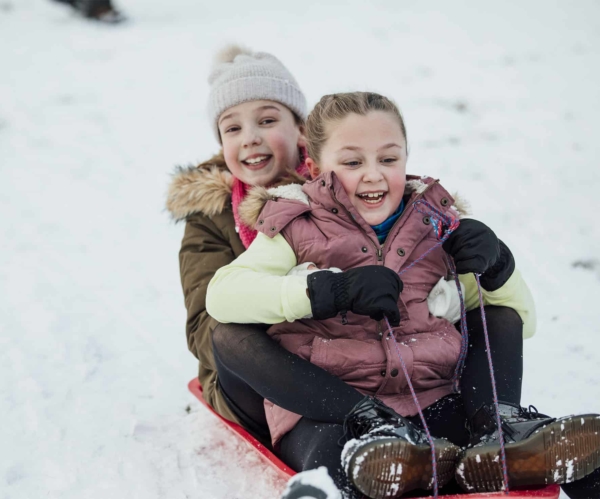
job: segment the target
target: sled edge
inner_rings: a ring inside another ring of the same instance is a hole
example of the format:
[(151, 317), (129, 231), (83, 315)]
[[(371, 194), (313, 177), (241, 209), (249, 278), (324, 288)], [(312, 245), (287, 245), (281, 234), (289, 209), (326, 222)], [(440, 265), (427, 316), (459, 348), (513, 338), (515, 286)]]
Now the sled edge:
[(275, 468), (281, 477), (287, 480), (297, 473), (284, 463), (278, 458), (252, 435), (241, 426), (224, 418), (214, 411), (212, 407), (204, 400), (203, 395), (202, 387), (198, 379), (194, 378), (188, 384), (188, 389), (210, 412), (222, 421), (227, 428), (243, 440), (250, 447), (257, 452), (263, 461)]
[[(239, 425), (227, 420), (214, 411), (203, 398), (202, 386), (197, 378), (193, 378), (188, 384), (188, 389), (207, 409), (224, 423), (227, 428), (245, 441), (247, 445), (257, 452), (263, 461), (275, 468), (279, 475), (283, 478), (287, 480), (297, 473), (284, 463), (247, 431)], [(549, 485), (551, 486), (528, 490), (511, 490), (508, 495), (502, 492), (492, 493), (466, 494), (441, 496), (445, 499), (498, 499), (502, 498), (515, 499), (559, 499), (560, 489), (559, 485)]]

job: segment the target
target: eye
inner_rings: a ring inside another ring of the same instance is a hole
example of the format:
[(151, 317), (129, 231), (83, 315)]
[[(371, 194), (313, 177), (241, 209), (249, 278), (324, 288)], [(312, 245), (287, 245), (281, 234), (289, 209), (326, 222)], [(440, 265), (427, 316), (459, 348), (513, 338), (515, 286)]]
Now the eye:
[(356, 160), (352, 160), (354, 161), (348, 161), (344, 162), (344, 164), (345, 166), (354, 167), (360, 166), (360, 161)]
[(392, 157), (388, 157), (390, 158), (385, 158), (381, 161), (384, 163), (388, 164), (392, 164), (399, 160), (397, 159), (399, 158)]
[(240, 130), (240, 127), (238, 126), (231, 126), (227, 128), (226, 128), (224, 132), (225, 133), (232, 133)]
[(277, 121), (273, 118), (266, 118), (260, 121), (261, 126), (262, 125), (266, 125), (271, 124), (276, 122)]

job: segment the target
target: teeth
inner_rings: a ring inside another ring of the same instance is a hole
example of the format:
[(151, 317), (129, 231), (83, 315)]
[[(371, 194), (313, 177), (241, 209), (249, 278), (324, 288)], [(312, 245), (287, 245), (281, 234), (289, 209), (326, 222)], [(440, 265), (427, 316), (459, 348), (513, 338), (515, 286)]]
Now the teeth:
[(254, 158), (243, 161), (249, 164), (256, 164), (261, 162), (268, 158), (266, 157), (268, 156), (262, 156)]
[(374, 204), (379, 203), (385, 194), (385, 192), (379, 192), (375, 193), (369, 193), (359, 194), (358, 196), (364, 201), (369, 204)]

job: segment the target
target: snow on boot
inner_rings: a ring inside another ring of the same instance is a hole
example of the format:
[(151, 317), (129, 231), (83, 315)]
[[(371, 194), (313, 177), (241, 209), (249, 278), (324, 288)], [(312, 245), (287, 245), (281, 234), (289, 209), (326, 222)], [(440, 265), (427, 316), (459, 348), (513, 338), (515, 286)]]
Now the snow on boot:
[[(600, 415), (590, 414), (565, 417), (558, 419), (541, 414), (531, 405), (528, 410), (513, 404), (499, 403), (499, 409), (505, 445), (509, 487), (555, 484), (565, 484), (585, 477), (600, 467)], [(499, 439), (494, 406), (483, 406), (478, 411), (471, 422), (473, 433), (472, 447), (466, 450), (456, 469), (456, 480), (466, 492), (490, 492), (503, 490), (503, 473)]]
[[(349, 413), (344, 423), (346, 432), (352, 439), (347, 442), (342, 453), (342, 465), (351, 483), (362, 493), (373, 499), (396, 498), (413, 489), (430, 489), (433, 485), (432, 454), (430, 445), (425, 434), (407, 419), (399, 415), (375, 398), (366, 397)], [(460, 449), (445, 439), (434, 439), (437, 463), (438, 483), (440, 487), (445, 485), (453, 476)]]
[(300, 472), (290, 479), (284, 492), (280, 499), (342, 499), (341, 493), (336, 487), (324, 466), (322, 466), (317, 469)]

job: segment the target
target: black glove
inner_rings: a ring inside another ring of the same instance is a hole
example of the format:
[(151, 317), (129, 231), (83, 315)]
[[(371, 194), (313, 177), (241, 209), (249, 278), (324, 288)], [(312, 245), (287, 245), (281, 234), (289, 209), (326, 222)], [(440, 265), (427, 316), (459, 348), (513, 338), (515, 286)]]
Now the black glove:
[(443, 248), (454, 260), (458, 274), (474, 273), (481, 274), (480, 284), (488, 291), (495, 291), (505, 284), (514, 271), (515, 267), (514, 257), (507, 246), (499, 240), (493, 231), (483, 223), (473, 219), (462, 219), (458, 227), (443, 244)]
[(398, 307), (398, 298), (404, 286), (397, 273), (390, 269), (382, 266), (365, 266), (338, 273), (327, 271), (316, 272), (308, 276), (307, 282), (313, 317), (320, 320), (334, 317), (339, 313), (350, 311), (359, 315), (366, 315), (376, 320), (381, 320), (386, 316), (392, 326), (397, 327), (400, 321), (400, 315)]

